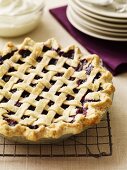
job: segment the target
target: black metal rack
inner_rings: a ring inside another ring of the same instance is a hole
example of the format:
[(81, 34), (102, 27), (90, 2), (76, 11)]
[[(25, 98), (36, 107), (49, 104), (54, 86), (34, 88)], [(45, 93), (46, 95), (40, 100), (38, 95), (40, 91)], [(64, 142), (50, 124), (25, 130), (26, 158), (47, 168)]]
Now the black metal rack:
[(9, 141), (7, 139), (0, 137), (0, 156), (21, 157), (98, 157), (96, 158), (103, 156), (111, 156), (112, 154), (111, 128), (110, 123), (110, 116), (108, 112), (105, 117), (106, 118), (103, 118), (99, 124), (92, 127), (88, 129), (82, 133), (71, 137), (66, 140), (61, 141), (60, 143), (52, 144), (22, 144)]

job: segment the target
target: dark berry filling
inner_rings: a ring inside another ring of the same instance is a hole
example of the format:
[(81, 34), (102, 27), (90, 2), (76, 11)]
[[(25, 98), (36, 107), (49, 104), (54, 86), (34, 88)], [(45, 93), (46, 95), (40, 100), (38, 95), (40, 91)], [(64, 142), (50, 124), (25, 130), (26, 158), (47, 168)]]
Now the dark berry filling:
[(10, 119), (6, 117), (3, 117), (3, 120), (7, 121), (8, 125), (11, 126), (15, 126), (17, 123), (17, 121)]
[(31, 83), (30, 82), (30, 86), (35, 87), (36, 85), (37, 84)]
[(19, 64), (24, 64), (24, 62), (19, 59), (17, 62)]
[(40, 57), (37, 57), (36, 61), (39, 62), (42, 60), (42, 57), (38, 56)]
[(3, 60), (1, 55), (0, 57), (0, 65), (4, 64), (3, 63)]
[(37, 129), (38, 127), (38, 125), (32, 125), (28, 126), (30, 129)]
[(56, 59), (54, 59), (52, 58), (49, 63), (49, 65), (55, 65), (56, 64), (58, 60)]
[(31, 116), (25, 115), (24, 115), (20, 118), (24, 120), (25, 118), (29, 118)]
[(81, 62), (83, 66), (87, 64), (87, 60), (85, 59), (84, 58)]
[(74, 81), (75, 79), (75, 77), (70, 77), (69, 80)]
[(66, 63), (64, 63), (63, 67), (67, 69), (71, 66)]
[(16, 82), (19, 83), (24, 82), (22, 81), (24, 80), (20, 79)]
[(50, 106), (54, 104), (53, 100), (52, 102), (51, 100), (48, 104), (48, 106)]
[(27, 49), (25, 50), (26, 49), (21, 49), (19, 52), (19, 54), (23, 57), (21, 58), (25, 58), (31, 54), (31, 51)]
[(81, 80), (80, 78), (77, 82), (78, 86), (84, 83), (85, 82), (87, 81), (85, 80)]
[(18, 90), (16, 89), (11, 89), (10, 92), (12, 93), (14, 93)]
[(65, 55), (64, 54), (64, 52), (63, 51), (59, 51), (58, 55), (59, 54), (61, 56)]
[(87, 60), (85, 59), (83, 60), (82, 60), (76, 69), (76, 71), (82, 71), (83, 70), (83, 66), (87, 64)]
[(89, 93), (94, 92), (90, 89), (89, 88), (85, 94), (85, 96)]
[(10, 75), (5, 75), (1, 78), (6, 82), (8, 82), (11, 77)]
[(9, 101), (8, 99), (4, 97), (1, 101), (1, 103), (5, 103)]
[(95, 80), (100, 78), (101, 77), (101, 73), (99, 71), (94, 78), (92, 82), (94, 83)]
[(86, 116), (87, 112), (87, 109), (83, 107), (79, 108), (78, 108), (76, 112), (76, 114), (82, 114)]
[(12, 68), (9, 68), (8, 72), (12, 72), (16, 71), (14, 67), (10, 67)]
[(100, 100), (101, 99), (96, 100), (92, 99), (85, 99), (85, 102), (99, 102)]
[(35, 109), (35, 107), (31, 105), (28, 107), (28, 110), (30, 110), (34, 111)]
[(37, 80), (41, 78), (39, 75), (37, 75), (33, 78)]
[(0, 89), (3, 89), (2, 85), (1, 87), (0, 85)]
[(86, 67), (85, 71), (86, 69), (86, 74), (89, 75), (90, 75), (91, 72), (93, 68), (94, 67), (90, 64)]
[(54, 117), (56, 119), (60, 117), (62, 115), (60, 115), (56, 113)]
[(61, 93), (62, 92), (56, 92), (56, 94), (58, 97)]
[(100, 86), (99, 85), (98, 91), (102, 91), (104, 89)]
[(17, 50), (15, 50), (7, 54), (2, 57), (2, 60), (10, 59)]
[(30, 73), (26, 72), (25, 71), (25, 75), (28, 75)]
[(44, 67), (42, 71), (43, 73), (47, 73), (48, 72)]
[(8, 115), (14, 115), (15, 113), (11, 111), (10, 112), (9, 110)]
[(83, 104), (87, 102), (99, 102), (100, 100), (101, 99), (96, 100), (92, 99), (85, 99), (86, 95), (91, 92), (92, 92), (92, 91), (88, 89), (85, 95), (82, 97), (81, 102)]
[(88, 93), (93, 92), (92, 90), (88, 89), (84, 96), (82, 97), (81, 102), (83, 105), (85, 102), (85, 97)]
[(77, 68), (74, 70), (78, 71), (81, 71), (83, 68), (82, 64), (79, 64)]
[(63, 87), (65, 87), (66, 86), (65, 82), (62, 86)]
[(24, 98), (29, 96), (31, 94), (29, 92), (25, 91), (23, 91), (22, 95), (20, 96)]
[(48, 88), (44, 87), (43, 91), (48, 92), (50, 90)]
[(39, 96), (35, 99), (38, 101), (44, 98), (40, 96)]
[(64, 74), (65, 73), (58, 73), (54, 76), (62, 77)]
[(15, 106), (19, 107), (23, 104), (21, 102), (17, 101), (15, 104)]
[(66, 101), (67, 100), (74, 100), (74, 97), (70, 95), (67, 95)]
[(54, 85), (56, 81), (50, 80), (50, 84), (53, 85)]
[(76, 88), (73, 89), (74, 93), (78, 93), (80, 91)]
[(48, 114), (48, 111), (47, 110), (43, 110), (41, 114), (46, 115)]
[(75, 54), (74, 50), (69, 50), (69, 51), (65, 53), (66, 52), (61, 51), (60, 50), (59, 55), (65, 57), (66, 58), (73, 59), (74, 57), (74, 52)]
[(32, 69), (35, 69), (35, 67), (33, 66), (29, 67)]
[(51, 50), (51, 48), (46, 46), (43, 46), (42, 52), (46, 52), (50, 50)]
[(54, 49), (53, 47), (52, 50), (57, 52), (58, 54), (60, 52), (60, 48)]
[(68, 105), (64, 104), (63, 104), (60, 106), (64, 109), (67, 109), (68, 107)]

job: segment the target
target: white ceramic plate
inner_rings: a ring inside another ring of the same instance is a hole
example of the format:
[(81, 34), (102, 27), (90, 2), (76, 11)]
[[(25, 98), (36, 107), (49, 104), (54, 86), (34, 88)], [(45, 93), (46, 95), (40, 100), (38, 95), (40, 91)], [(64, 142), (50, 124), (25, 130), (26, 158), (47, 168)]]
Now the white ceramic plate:
[(70, 23), (77, 29), (82, 32), (86, 34), (97, 38), (106, 40), (119, 41), (127, 41), (127, 38), (116, 37), (110, 36), (109, 36), (102, 34), (90, 29), (90, 28), (86, 26), (87, 27), (82, 27), (82, 25), (79, 25), (81, 24), (75, 22), (73, 16), (71, 16), (71, 13), (70, 15), (68, 8), (67, 11), (67, 17)]
[(76, 1), (72, 0), (69, 0), (70, 7), (71, 6), (72, 6), (81, 13), (85, 15), (87, 15), (93, 18), (97, 19), (101, 21), (105, 21), (109, 23), (110, 22), (111, 22), (113, 26), (113, 23), (116, 24), (114, 23), (118, 24), (123, 23), (123, 24), (127, 23), (127, 18), (122, 19), (124, 18), (117, 18), (107, 17), (96, 14), (84, 9), (78, 4), (77, 5)]
[(101, 27), (101, 26), (96, 24), (92, 22), (90, 22), (82, 18), (78, 15), (76, 14), (74, 10), (70, 7), (68, 9), (69, 13), (71, 13), (71, 17), (72, 15), (75, 21), (76, 22), (80, 23), (81, 26), (82, 24), (83, 28), (85, 26), (86, 28), (86, 26), (91, 28), (92, 29), (97, 30), (97, 32), (100, 31), (98, 32), (106, 35), (111, 35), (119, 37), (119, 36), (127, 38), (127, 31), (122, 33), (123, 32), (119, 33), (121, 32), (114, 32), (113, 30), (113, 32), (102, 29), (106, 27)]
[(127, 20), (127, 12), (122, 12), (124, 13), (120, 12), (114, 10), (116, 9), (111, 8), (110, 4), (109, 6), (103, 6), (93, 5), (89, 3), (87, 3), (82, 0), (83, 1), (79, 0), (74, 0), (72, 1), (76, 1), (78, 5), (79, 4), (81, 7), (82, 5), (82, 8), (87, 10), (93, 13), (95, 13), (99, 15), (105, 16), (105, 17), (120, 18), (126, 18)]
[(101, 21), (94, 18), (90, 17), (89, 16), (82, 13), (71, 6), (69, 6), (71, 9), (72, 7), (72, 9), (76, 14), (77, 15), (81, 18), (83, 19), (81, 20), (84, 20), (92, 24), (97, 28), (108, 31), (112, 32), (123, 33), (127, 33), (127, 24), (125, 28), (119, 28), (110, 26), (113, 25), (106, 22)]

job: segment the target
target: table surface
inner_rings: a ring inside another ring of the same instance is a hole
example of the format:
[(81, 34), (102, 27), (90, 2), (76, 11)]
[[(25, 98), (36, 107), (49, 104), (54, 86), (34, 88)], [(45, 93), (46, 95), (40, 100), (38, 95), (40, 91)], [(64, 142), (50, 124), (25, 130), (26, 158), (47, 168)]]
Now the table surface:
[[(113, 139), (113, 155), (110, 157), (103, 157), (98, 159), (94, 158), (88, 158), (84, 157), (80, 158), (26, 158), (0, 157), (0, 170), (33, 170), (37, 169), (41, 170), (43, 169), (48, 170), (52, 169), (53, 170), (66, 170), (70, 169), (80, 170), (84, 169), (91, 170), (123, 170), (127, 169), (127, 149), (126, 145), (127, 141), (127, 111), (126, 107), (127, 103), (127, 72), (114, 77), (113, 81), (116, 88), (116, 92), (115, 92), (113, 104), (111, 110), (111, 123)], [(77, 44), (85, 54), (87, 51), (66, 32), (49, 13), (46, 9), (42, 18), (42, 22), (37, 29), (30, 33), (24, 36), (16, 38), (0, 38), (0, 49), (4, 46), (7, 41), (12, 41), (16, 43), (21, 43), (26, 36), (30, 37), (36, 41), (44, 41), (51, 37), (55, 37), (59, 42), (65, 46), (71, 44)], [(50, 8), (62, 5), (68, 2), (65, 0), (55, 0), (49, 1), (47, 0), (46, 3), (47, 9)]]

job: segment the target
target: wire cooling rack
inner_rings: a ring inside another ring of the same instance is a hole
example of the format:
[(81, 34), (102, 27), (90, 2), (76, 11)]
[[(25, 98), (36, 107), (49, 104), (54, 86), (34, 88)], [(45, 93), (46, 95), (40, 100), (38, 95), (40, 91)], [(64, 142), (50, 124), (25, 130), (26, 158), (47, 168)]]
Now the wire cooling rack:
[(112, 154), (112, 148), (111, 133), (110, 118), (109, 113), (107, 113), (105, 117), (106, 118), (103, 118), (99, 124), (92, 127), (88, 129), (82, 133), (71, 137), (66, 140), (61, 141), (60, 143), (52, 144), (25, 144), (15, 143), (7, 140), (7, 139), (0, 137), (0, 156), (21, 157), (84, 157), (92, 157), (111, 156)]

